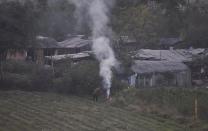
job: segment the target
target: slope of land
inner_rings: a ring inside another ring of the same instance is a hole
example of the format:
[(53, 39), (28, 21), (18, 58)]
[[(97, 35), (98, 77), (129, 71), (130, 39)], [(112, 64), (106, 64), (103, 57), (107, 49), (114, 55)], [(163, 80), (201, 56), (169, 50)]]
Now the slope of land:
[(65, 131), (179, 131), (183, 131), (188, 130), (172, 121), (143, 114), (131, 112), (124, 109), (113, 107), (108, 104), (104, 103), (95, 103), (91, 100), (77, 97), (68, 96), (64, 96), (51, 93), (28, 92), (16, 91), (0, 91), (0, 131)]

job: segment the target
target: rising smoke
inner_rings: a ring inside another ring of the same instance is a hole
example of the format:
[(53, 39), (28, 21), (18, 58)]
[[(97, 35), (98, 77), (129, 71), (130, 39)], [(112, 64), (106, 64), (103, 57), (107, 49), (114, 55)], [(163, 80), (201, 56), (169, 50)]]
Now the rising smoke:
[(87, 20), (84, 20), (83, 11), (89, 16), (90, 20), (89, 25), (92, 30), (93, 42), (92, 48), (97, 59), (100, 63), (100, 76), (102, 77), (103, 81), (103, 86), (106, 90), (106, 93), (108, 99), (110, 95), (110, 91), (112, 80), (112, 68), (116, 68), (118, 66), (118, 62), (115, 57), (113, 50), (110, 45), (111, 41), (109, 37), (112, 32), (112, 31), (109, 25), (109, 18), (110, 10), (113, 6), (114, 4), (114, 0), (72, 0), (70, 1), (74, 3), (76, 7), (76, 14), (79, 20), (78, 24), (79, 24)]

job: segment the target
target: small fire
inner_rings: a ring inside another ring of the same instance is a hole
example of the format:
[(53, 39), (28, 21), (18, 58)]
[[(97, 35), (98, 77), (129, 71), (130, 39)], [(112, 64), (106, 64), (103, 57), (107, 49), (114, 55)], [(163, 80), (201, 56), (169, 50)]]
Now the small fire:
[(106, 92), (106, 97), (108, 101), (110, 98), (110, 89), (107, 89)]

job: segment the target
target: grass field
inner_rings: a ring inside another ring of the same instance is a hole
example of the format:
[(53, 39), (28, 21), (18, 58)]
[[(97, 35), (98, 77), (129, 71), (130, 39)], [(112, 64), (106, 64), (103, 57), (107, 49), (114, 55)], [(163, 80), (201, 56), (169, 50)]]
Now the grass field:
[(182, 126), (177, 124), (173, 121), (162, 118), (156, 117), (146, 114), (137, 113), (128, 111), (124, 109), (114, 107), (106, 103), (95, 103), (89, 99), (79, 98), (81, 97), (66, 96), (50, 93), (29, 92), (15, 91), (0, 91), (0, 131), (184, 131), (189, 130)]

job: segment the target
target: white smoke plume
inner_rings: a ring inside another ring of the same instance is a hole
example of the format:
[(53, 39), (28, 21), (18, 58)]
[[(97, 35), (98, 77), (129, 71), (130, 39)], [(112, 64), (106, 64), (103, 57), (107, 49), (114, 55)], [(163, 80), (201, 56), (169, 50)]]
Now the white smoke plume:
[(103, 81), (103, 86), (106, 90), (106, 94), (108, 99), (110, 95), (110, 91), (112, 80), (112, 68), (117, 68), (118, 64), (118, 62), (115, 57), (113, 50), (111, 47), (111, 41), (109, 37), (112, 33), (111, 29), (109, 25), (109, 18), (110, 10), (113, 6), (114, 4), (114, 0), (71, 0), (76, 6), (76, 13), (75, 13), (79, 19), (79, 22), (83, 21), (83, 10), (87, 11), (87, 15), (89, 15), (91, 23), (89, 25), (92, 30), (93, 40), (93, 44), (92, 48), (97, 59), (100, 63), (100, 76), (102, 77)]

